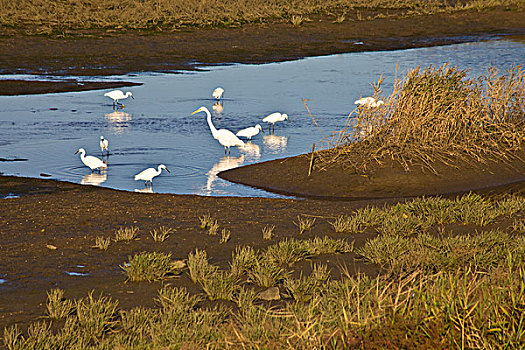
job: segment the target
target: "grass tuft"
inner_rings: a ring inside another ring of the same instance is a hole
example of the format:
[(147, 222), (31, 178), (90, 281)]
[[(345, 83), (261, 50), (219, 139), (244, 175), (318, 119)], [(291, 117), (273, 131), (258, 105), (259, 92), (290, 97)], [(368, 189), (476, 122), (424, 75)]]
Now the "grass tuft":
[(316, 220), (316, 218), (309, 217), (303, 216), (297, 216), (297, 222), (293, 222), (299, 229), (299, 234), (302, 234), (303, 232), (311, 230), (311, 229), (314, 225)]
[(138, 232), (139, 228), (134, 226), (130, 227), (122, 227), (118, 228), (115, 232), (115, 236), (114, 240), (117, 242), (122, 241), (130, 241), (136, 239), (138, 235)]
[(111, 238), (109, 237), (104, 237), (98, 236), (100, 237), (96, 237), (94, 247), (104, 251), (108, 249), (111, 242)]
[(64, 290), (56, 288), (58, 289), (53, 289), (47, 292), (47, 300), (46, 307), (49, 318), (58, 320), (63, 319), (70, 315), (72, 311), (74, 306), (72, 301), (64, 298)]
[(266, 240), (270, 240), (273, 238), (274, 234), (275, 225), (266, 225), (262, 230), (263, 239)]
[(158, 252), (142, 252), (130, 257), (129, 262), (120, 266), (121, 268), (127, 276), (128, 280), (133, 282), (144, 281), (150, 282), (160, 280), (165, 278), (174, 272), (174, 267), (171, 261), (171, 254), (166, 254)]
[(164, 242), (173, 231), (173, 230), (174, 229), (163, 226), (162, 226), (157, 229), (152, 230), (150, 233), (155, 242)]
[(221, 235), (220, 244), (226, 243), (230, 240), (231, 236), (231, 233), (229, 229), (223, 228), (221, 232)]

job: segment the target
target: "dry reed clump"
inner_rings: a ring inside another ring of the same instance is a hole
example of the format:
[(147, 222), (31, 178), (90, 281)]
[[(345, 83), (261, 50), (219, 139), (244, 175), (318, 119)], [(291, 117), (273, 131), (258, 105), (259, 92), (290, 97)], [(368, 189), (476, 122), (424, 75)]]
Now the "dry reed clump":
[[(519, 66), (512, 67), (501, 74), (494, 68), (489, 68), (487, 74), (477, 79), (467, 79), (467, 71), (446, 65), (438, 67), (417, 68), (408, 72), (405, 78), (396, 79), (392, 94), (385, 100), (385, 104), (375, 108), (361, 107), (350, 114), (345, 128), (335, 132), (333, 138), (328, 141), (329, 150), (318, 153), (317, 169), (337, 165), (359, 172), (364, 171), (373, 164), (381, 164), (388, 159), (397, 162), (406, 170), (416, 163), (436, 173), (435, 164), (454, 166), (458, 164), (480, 165), (493, 161), (510, 163), (516, 160), (523, 161), (517, 154), (525, 136), (525, 71)], [(381, 77), (376, 85), (374, 97), (380, 97)]]
[(77, 29), (107, 29), (114, 30), (137, 29), (170, 30), (190, 26), (238, 26), (244, 23), (256, 23), (274, 21), (288, 22), (294, 25), (300, 25), (307, 16), (319, 14), (335, 18), (338, 23), (350, 17), (354, 20), (369, 20), (374, 18), (401, 17), (425, 14), (448, 13), (466, 10), (482, 10), (504, 5), (508, 8), (519, 8), (523, 6), (520, 0), (470, 0), (458, 2), (445, 2), (438, 0), (419, 1), (413, 0), (390, 1), (376, 0), (355, 0), (347, 1), (331, 0), (321, 1), (299, 0), (291, 2), (276, 0), (265, 1), (247, 0), (205, 0), (195, 1), (173, 0), (131, 0), (127, 1), (115, 0), (74, 1), (60, 0), (21, 0), (17, 1), (1, 0), (0, 5), (0, 27), (21, 27), (30, 28), (34, 34), (57, 34), (62, 35), (69, 31)]

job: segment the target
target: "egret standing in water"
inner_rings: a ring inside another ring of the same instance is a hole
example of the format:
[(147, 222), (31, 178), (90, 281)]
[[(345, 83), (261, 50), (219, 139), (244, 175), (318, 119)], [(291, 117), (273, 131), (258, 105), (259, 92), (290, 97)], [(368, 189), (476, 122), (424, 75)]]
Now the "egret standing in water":
[(131, 92), (127, 91), (125, 95), (121, 90), (114, 90), (104, 94), (104, 96), (108, 97), (112, 99), (113, 99), (113, 107), (115, 107), (115, 105), (124, 107), (124, 105), (120, 103), (119, 104), (119, 100), (125, 99), (129, 97), (134, 98)]
[(251, 140), (252, 137), (257, 135), (261, 130), (264, 134), (264, 132), (261, 126), (261, 125), (257, 124), (257, 125), (253, 127), (249, 127), (241, 130), (236, 133), (236, 136), (240, 137), (244, 137), (248, 139), (249, 140)]
[(220, 87), (218, 87), (212, 92), (212, 96), (218, 100), (221, 100), (224, 93), (224, 89)]
[(207, 116), (207, 121), (213, 137), (223, 146), (225, 150), (225, 154), (230, 153), (230, 147), (235, 146), (241, 147), (244, 146), (244, 142), (237, 137), (234, 133), (229, 130), (225, 129), (221, 129), (217, 130), (214, 125), (211, 119), (211, 114), (209, 110), (205, 107), (201, 107), (194, 112), (190, 114), (193, 115), (199, 112), (205, 112)]
[(269, 131), (270, 133), (270, 128), (271, 126), (274, 132), (274, 129), (275, 123), (280, 121), (289, 120), (288, 115), (284, 113), (282, 114), (278, 112), (274, 112), (276, 113), (273, 113), (264, 118), (262, 121), (268, 123), (269, 125)]
[(79, 148), (75, 154), (81, 153), (80, 154), (80, 158), (82, 162), (92, 170), (92, 172), (97, 169), (100, 171), (107, 168), (107, 164), (105, 163), (101, 160), (93, 156), (85, 156), (86, 152), (84, 148)]
[(104, 154), (104, 150), (105, 150), (107, 155), (109, 155), (109, 142), (108, 140), (103, 137), (105, 136), (100, 136), (100, 140), (99, 144), (101, 149), (102, 157)]
[(160, 164), (157, 169), (153, 168), (148, 168), (137, 174), (134, 178), (137, 182), (137, 180), (141, 180), (145, 181), (145, 186), (147, 186), (148, 181), (150, 182), (152, 187), (152, 179), (157, 176), (161, 174), (163, 168), (165, 171), (170, 172), (164, 164)]
[(381, 100), (376, 100), (375, 98), (371, 97), (363, 97), (365, 98), (361, 98), (355, 101), (354, 104), (363, 106), (369, 108), (375, 108), (381, 106), (385, 102)]

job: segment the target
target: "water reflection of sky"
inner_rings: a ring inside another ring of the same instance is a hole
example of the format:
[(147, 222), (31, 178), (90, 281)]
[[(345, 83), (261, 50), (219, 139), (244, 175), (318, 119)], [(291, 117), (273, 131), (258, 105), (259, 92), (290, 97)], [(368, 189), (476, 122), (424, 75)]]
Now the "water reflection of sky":
[[(178, 74), (145, 74), (106, 78), (144, 82), (142, 86), (121, 89), (132, 91), (135, 99), (127, 101), (125, 110), (113, 111), (111, 100), (103, 97), (104, 90), (55, 94), (0, 97), (0, 158), (28, 158), (27, 162), (0, 162), (0, 172), (37, 177), (42, 173), (50, 174), (56, 179), (134, 191), (143, 189), (143, 183), (134, 181), (133, 176), (146, 168), (165, 163), (172, 173), (162, 173), (156, 180), (152, 191), (214, 195), (268, 196), (264, 192), (229, 183), (217, 177), (218, 172), (227, 168), (309, 152), (312, 144), (344, 123), (347, 115), (354, 109), (353, 100), (373, 93), (371, 85), (382, 75), (385, 80), (384, 91), (388, 93), (399, 65), (398, 75), (418, 65), (451, 63), (471, 70), (471, 75), (480, 75), (490, 65), (501, 67), (522, 63), (525, 56), (525, 44), (517, 39), (406, 50), (344, 54), (262, 65), (234, 65), (214, 67), (207, 71)], [(230, 158), (224, 158), (224, 150), (211, 136), (203, 113), (192, 116), (188, 115), (202, 105), (210, 108), (216, 128), (226, 128), (235, 131), (261, 123), (266, 132), (258, 135), (242, 149), (233, 148)], [(81, 146), (91, 155), (100, 156), (99, 139), (102, 134), (110, 143), (109, 170), (100, 176), (93, 176), (74, 153)], [(275, 111), (286, 112), (291, 121), (276, 124), (275, 134), (269, 134), (260, 119)], [(226, 89), (225, 98), (219, 105), (211, 96), (211, 90), (220, 85)], [(316, 117), (319, 129), (313, 123), (302, 102), (304, 98), (309, 99), (308, 105)]]

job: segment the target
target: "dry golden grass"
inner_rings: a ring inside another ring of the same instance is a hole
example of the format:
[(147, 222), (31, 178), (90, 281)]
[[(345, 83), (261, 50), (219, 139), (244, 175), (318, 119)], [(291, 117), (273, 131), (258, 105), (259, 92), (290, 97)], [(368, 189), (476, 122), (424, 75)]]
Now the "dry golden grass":
[[(332, 165), (340, 165), (356, 171), (366, 170), (370, 165), (390, 159), (399, 162), (407, 171), (413, 163), (420, 164), (435, 172), (434, 164), (454, 165), (458, 163), (478, 165), (493, 161), (510, 163), (517, 160), (516, 152), (520, 150), (525, 134), (525, 71), (519, 66), (511, 68), (502, 73), (493, 68), (489, 68), (487, 74), (477, 79), (467, 78), (467, 71), (446, 65), (439, 67), (415, 68), (404, 77), (396, 80), (392, 94), (385, 99), (385, 104), (375, 108), (358, 108), (350, 114), (345, 128), (335, 132), (332, 139), (328, 141), (329, 151), (318, 153), (317, 167), (328, 167)], [(376, 85), (374, 97), (381, 98), (381, 77)]]
[(345, 20), (366, 20), (375, 18), (396, 17), (468, 10), (482, 10), (499, 6), (523, 7), (522, 0), (470, 0), (454, 2), (446, 2), (438, 0), (419, 1), (411, 0), (394, 1), (366, 0), (333, 0), (319, 1), (303, 0), (289, 1), (271, 0), (267, 1), (245, 0), (201, 0), (195, 1), (173, 0), (95, 0), (91, 1), (55, 0), (0, 0), (0, 26), (15, 27), (32, 27), (37, 33), (52, 34), (62, 34), (67, 31), (77, 29), (139, 29), (170, 30), (190, 26), (237, 26), (248, 23), (283, 21), (299, 26), (308, 15), (323, 15), (332, 17), (338, 22)]

